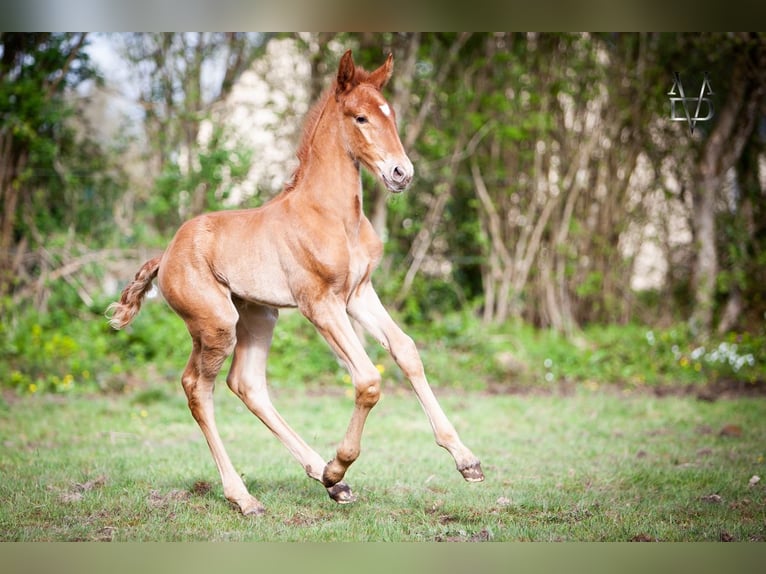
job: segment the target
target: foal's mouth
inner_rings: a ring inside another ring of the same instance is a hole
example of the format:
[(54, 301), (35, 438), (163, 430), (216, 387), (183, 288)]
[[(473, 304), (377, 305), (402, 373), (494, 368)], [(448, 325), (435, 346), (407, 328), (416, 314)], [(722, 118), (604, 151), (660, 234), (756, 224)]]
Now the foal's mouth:
[(386, 188), (390, 191), (394, 193), (400, 193), (406, 190), (409, 185), (410, 181), (403, 183), (397, 183), (393, 182), (387, 177), (383, 176), (382, 179)]

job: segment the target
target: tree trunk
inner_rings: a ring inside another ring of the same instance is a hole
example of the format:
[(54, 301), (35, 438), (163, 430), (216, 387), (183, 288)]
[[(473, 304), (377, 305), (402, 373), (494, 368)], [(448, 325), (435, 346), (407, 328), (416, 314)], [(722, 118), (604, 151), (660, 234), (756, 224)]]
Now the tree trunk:
[(470, 163), (476, 193), (485, 212), (485, 217), (480, 220), (486, 219), (485, 231), (490, 239), (490, 272), (487, 278), (491, 283), (492, 287), (491, 292), (485, 294), (490, 296), (485, 300), (484, 323), (505, 321), (508, 317), (510, 284), (513, 265), (513, 261), (510, 253), (504, 242), (502, 231), (502, 221), (486, 186), (476, 159), (474, 155)]
[(13, 136), (9, 133), (0, 133), (0, 198), (2, 202), (2, 211), (0, 211), (0, 296), (7, 294), (11, 291), (15, 275), (13, 262), (14, 224), (16, 220), (19, 196), (20, 191), (16, 179), (23, 168), (24, 162), (24, 156), (18, 157), (13, 154), (12, 145)]
[(697, 252), (693, 282), (694, 298), (694, 309), (689, 322), (693, 335), (705, 338), (710, 334), (713, 317), (716, 281), (718, 270), (718, 260), (715, 242), (715, 199), (719, 184), (718, 178), (710, 176), (705, 178), (697, 184), (697, 188), (694, 196), (693, 225)]
[(715, 200), (724, 175), (739, 159), (745, 146), (753, 131), (766, 91), (766, 76), (763, 71), (766, 60), (766, 47), (763, 42), (756, 41), (749, 50), (743, 50), (733, 67), (731, 84), (726, 101), (712, 130), (703, 147), (696, 175), (696, 184), (693, 190), (693, 227), (697, 250), (693, 280), (694, 296), (694, 308), (689, 323), (693, 333), (703, 339), (708, 337), (712, 329), (718, 268), (716, 245)]

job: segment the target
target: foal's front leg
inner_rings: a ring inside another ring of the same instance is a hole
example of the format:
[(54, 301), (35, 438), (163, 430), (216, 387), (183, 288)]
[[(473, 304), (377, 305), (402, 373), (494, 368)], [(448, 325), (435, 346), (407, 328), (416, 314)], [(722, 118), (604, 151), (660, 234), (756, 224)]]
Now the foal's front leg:
[(325, 467), (322, 480), (328, 490), (339, 485), (349, 467), (359, 456), (361, 449), (361, 437), (367, 416), (380, 397), (380, 389), (381, 375), (367, 355), (351, 324), (344, 303), (332, 295), (321, 301), (315, 301), (309, 309), (302, 309), (305, 315), (309, 318), (349, 370), (355, 389), (355, 403), (350, 422), (344, 437), (337, 449), (336, 456)]
[(458, 470), (467, 482), (478, 482), (485, 479), (479, 460), (462, 442), (457, 432), (442, 410), (427, 381), (421, 359), (414, 342), (393, 320), (383, 306), (371, 284), (367, 284), (358, 296), (352, 299), (349, 305), (349, 313), (382, 345), (387, 349), (410, 382), (430, 422), (437, 444), (449, 451), (455, 461)]

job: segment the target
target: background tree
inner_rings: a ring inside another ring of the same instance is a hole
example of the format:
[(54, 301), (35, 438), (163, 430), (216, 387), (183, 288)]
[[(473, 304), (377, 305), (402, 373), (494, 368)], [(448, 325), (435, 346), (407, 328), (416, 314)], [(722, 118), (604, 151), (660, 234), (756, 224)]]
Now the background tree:
[(176, 228), (185, 219), (221, 205), (226, 193), (220, 186), (224, 179), (224, 171), (237, 178), (247, 171), (249, 157), (245, 151), (224, 154), (226, 137), (222, 126), (217, 126), (210, 141), (204, 142), (200, 132), (205, 122), (210, 120), (212, 107), (228, 95), (239, 77), (260, 53), (268, 36), (261, 34), (227, 33), (142, 33), (122, 36), (122, 52), (139, 84), (139, 103), (144, 111), (143, 121), (147, 144), (148, 181), (154, 182), (147, 199), (150, 203), (150, 210), (160, 231), (165, 234)]
[[(71, 229), (76, 238), (85, 221), (100, 223), (105, 233), (82, 235), (92, 247), (105, 240), (114, 220), (108, 206), (135, 206), (120, 211), (120, 229), (132, 230), (149, 221), (159, 244), (186, 218), (206, 210), (228, 207), (227, 194), (233, 183), (243, 178), (252, 159), (211, 111), (230, 94), (240, 75), (268, 53), (265, 47), (275, 38), (292, 41), (310, 63), (310, 93), (317, 94), (330, 83), (340, 51), (352, 47), (358, 64), (371, 68), (389, 51), (395, 54), (397, 71), (386, 91), (398, 115), (403, 142), (418, 169), (412, 192), (392, 197), (372, 177), (364, 176), (366, 211), (386, 243), (381, 290), (411, 320), (423, 320), (462, 309), (478, 314), (486, 324), (518, 320), (572, 334), (588, 323), (689, 321), (699, 336), (747, 325), (762, 316), (763, 216), (764, 34), (636, 34), (432, 33), (251, 35), (202, 33), (113, 35), (137, 84), (144, 133), (143, 184), (126, 185), (118, 149), (95, 145), (72, 103), (81, 98), (72, 90), (94, 75), (85, 55), (86, 35), (3, 35), (1, 163), (3, 290), (34, 279), (45, 257), (38, 248), (49, 234)], [(670, 121), (668, 95), (674, 71), (708, 71), (715, 91), (715, 118), (688, 134), (688, 125)], [(635, 281), (646, 269), (647, 253), (660, 253), (656, 277), (637, 291)]]
[[(82, 236), (89, 235), (93, 246), (110, 235), (111, 205), (121, 190), (121, 173), (116, 162), (90, 136), (72, 95), (74, 89), (97, 78), (85, 50), (87, 34), (36, 34), (2, 33), (0, 37), (0, 227), (0, 296), (12, 294), (16, 297), (34, 294), (42, 306), (47, 293), (46, 284), (53, 277), (69, 281), (72, 271), (89, 261), (79, 259), (82, 249), (76, 245)], [(66, 231), (61, 247), (53, 237)]]
[[(766, 34), (690, 34), (686, 35), (662, 35), (658, 50), (663, 59), (666, 72), (690, 69), (705, 70), (714, 81), (716, 112), (711, 124), (698, 123), (694, 137), (685, 138), (680, 126), (669, 138), (669, 142), (679, 141), (683, 156), (676, 158), (674, 169), (683, 186), (693, 238), (690, 293), (693, 306), (689, 313), (689, 325), (703, 340), (710, 334), (719, 318), (724, 329), (732, 327), (741, 311), (739, 293), (743, 280), (741, 274), (726, 272), (721, 276), (720, 257), (742, 250), (742, 237), (734, 238), (730, 222), (722, 231), (719, 220), (730, 219), (749, 192), (742, 190), (742, 181), (749, 181), (750, 193), (760, 186), (759, 166), (751, 160), (742, 160), (744, 149), (756, 150), (762, 137), (756, 126), (763, 123), (766, 98)], [(727, 299), (731, 302), (722, 313), (721, 303)], [(701, 82), (701, 78), (695, 78), (694, 90)], [(763, 188), (759, 193), (763, 202)]]

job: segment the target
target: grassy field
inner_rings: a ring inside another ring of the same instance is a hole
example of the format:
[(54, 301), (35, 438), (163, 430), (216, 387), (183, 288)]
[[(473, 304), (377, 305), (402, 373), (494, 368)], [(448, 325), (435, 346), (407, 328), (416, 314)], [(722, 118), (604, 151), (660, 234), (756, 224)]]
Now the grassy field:
[[(216, 392), (219, 426), (233, 460), (252, 491), (268, 508), (266, 516), (242, 517), (225, 501), (213, 462), (179, 388), (159, 387), (127, 396), (8, 396), (0, 404), (0, 538), (5, 541), (554, 541), (766, 541), (766, 399), (757, 398), (704, 401), (689, 397), (656, 397), (646, 393), (625, 394), (578, 389), (571, 394), (513, 395), (441, 391), (442, 404), (464, 440), (481, 457), (488, 480), (479, 484), (464, 484), (446, 451), (437, 447), (414, 395), (399, 388), (388, 389), (367, 422), (362, 455), (346, 476), (359, 498), (355, 504), (340, 507), (330, 500), (320, 485), (310, 480), (276, 439), (221, 384)], [(329, 460), (350, 416), (351, 401), (341, 389), (334, 392), (279, 390), (274, 403), (302, 436)]]

